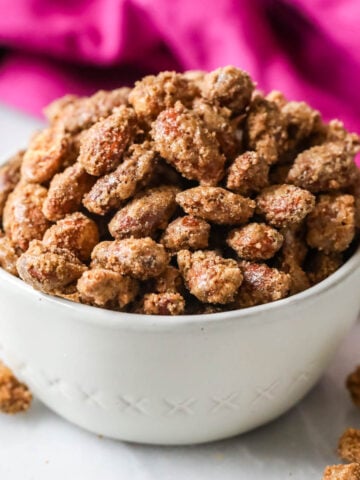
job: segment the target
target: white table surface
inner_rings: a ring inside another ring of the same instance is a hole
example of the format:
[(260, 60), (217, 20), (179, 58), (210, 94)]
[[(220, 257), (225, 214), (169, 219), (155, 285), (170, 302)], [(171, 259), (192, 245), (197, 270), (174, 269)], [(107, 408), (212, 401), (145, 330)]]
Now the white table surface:
[[(119, 442), (97, 437), (72, 425), (55, 415), (36, 400), (28, 413), (15, 416), (0, 415), (0, 480), (123, 480), (268, 480), (276, 479), (311, 480), (320, 479), (325, 465), (338, 462), (335, 452), (338, 437), (347, 426), (360, 427), (360, 412), (351, 403), (344, 387), (344, 378), (360, 360), (360, 324), (358, 324), (343, 344), (336, 357), (320, 382), (301, 403), (279, 419), (266, 426), (236, 438), (207, 445), (187, 447), (153, 447)], [(42, 123), (0, 105), (0, 159), (13, 153), (21, 146), (25, 146), (32, 131)]]

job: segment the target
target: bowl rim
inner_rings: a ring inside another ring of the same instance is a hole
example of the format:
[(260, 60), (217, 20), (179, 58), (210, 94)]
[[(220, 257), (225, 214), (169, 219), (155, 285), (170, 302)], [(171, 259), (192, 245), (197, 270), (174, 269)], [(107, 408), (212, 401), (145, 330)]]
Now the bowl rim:
[(112, 311), (97, 307), (78, 303), (43, 293), (34, 289), (22, 280), (10, 274), (0, 267), (0, 281), (9, 283), (33, 296), (62, 308), (76, 312), (79, 321), (94, 325), (135, 330), (152, 330), (161, 329), (172, 330), (184, 327), (193, 326), (197, 327), (220, 322), (235, 320), (239, 323), (255, 320), (265, 321), (270, 318), (266, 314), (271, 311), (298, 305), (305, 300), (316, 296), (326, 291), (334, 288), (346, 277), (353, 273), (360, 265), (360, 244), (351, 257), (335, 272), (319, 283), (301, 292), (285, 298), (265, 304), (235, 310), (206, 314), (184, 315), (169, 316), (151, 315)]

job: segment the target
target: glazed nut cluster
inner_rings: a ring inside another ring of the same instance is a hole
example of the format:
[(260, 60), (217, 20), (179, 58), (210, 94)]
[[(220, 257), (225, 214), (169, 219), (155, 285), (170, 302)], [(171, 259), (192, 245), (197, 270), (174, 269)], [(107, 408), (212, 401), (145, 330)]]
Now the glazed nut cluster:
[(32, 394), (24, 384), (18, 381), (9, 368), (7, 367), (0, 361), (0, 412), (8, 414), (14, 414), (27, 411), (31, 405), (32, 399)]
[(194, 71), (184, 73), (166, 72), (143, 78), (132, 87), (99, 92), (90, 97), (65, 96), (47, 107), (48, 126), (33, 136), (26, 151), (19, 152), (0, 169), (0, 266), (42, 292), (102, 308), (137, 313), (168, 315), (209, 313), (244, 308), (277, 300), (302, 291), (321, 281), (338, 269), (352, 252), (360, 222), (360, 175), (353, 158), (360, 149), (359, 136), (347, 132), (340, 121), (324, 122), (319, 113), (303, 102), (288, 101), (280, 92), (274, 91), (265, 96), (244, 71), (228, 65), (209, 73)]

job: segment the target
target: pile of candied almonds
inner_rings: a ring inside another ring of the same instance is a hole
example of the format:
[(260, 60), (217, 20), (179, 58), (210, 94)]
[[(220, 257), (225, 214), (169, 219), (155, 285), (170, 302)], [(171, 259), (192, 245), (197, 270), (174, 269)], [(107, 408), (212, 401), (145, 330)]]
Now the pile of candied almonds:
[(360, 222), (360, 175), (353, 158), (360, 149), (359, 136), (347, 132), (340, 121), (324, 122), (319, 113), (303, 102), (288, 101), (280, 92), (260, 93), (247, 73), (229, 65), (209, 73), (194, 71), (184, 73), (166, 72), (143, 78), (132, 87), (99, 92), (90, 97), (65, 96), (49, 105), (46, 110), (49, 126), (32, 137), (27, 150), (20, 152), (0, 169), (0, 266), (42, 292), (98, 307), (125, 312), (166, 315), (197, 314), (238, 309), (271, 302), (302, 291), (323, 280), (340, 267), (353, 251)]

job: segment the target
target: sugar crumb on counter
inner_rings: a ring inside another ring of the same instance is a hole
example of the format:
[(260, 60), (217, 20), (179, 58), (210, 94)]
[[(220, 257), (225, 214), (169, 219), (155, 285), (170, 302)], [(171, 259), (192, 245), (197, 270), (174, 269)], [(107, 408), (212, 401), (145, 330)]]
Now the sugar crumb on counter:
[(344, 460), (351, 462), (356, 462), (360, 463), (360, 430), (352, 428), (347, 428), (344, 432), (340, 438), (338, 444), (338, 453), (340, 457)]
[(32, 400), (32, 395), (25, 384), (19, 382), (8, 367), (6, 367), (0, 360), (0, 412), (8, 414), (14, 414), (27, 411), (30, 408)]
[(328, 466), (326, 467), (323, 474), (322, 480), (360, 480), (360, 465), (357, 463), (349, 463), (351, 464), (341, 465), (343, 464)]

